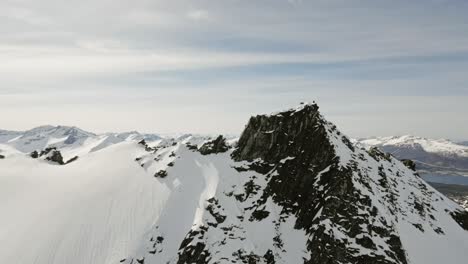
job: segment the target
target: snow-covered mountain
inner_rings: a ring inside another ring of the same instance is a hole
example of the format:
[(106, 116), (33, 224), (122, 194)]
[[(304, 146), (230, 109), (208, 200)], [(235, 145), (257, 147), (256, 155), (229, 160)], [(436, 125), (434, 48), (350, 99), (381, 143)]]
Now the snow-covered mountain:
[(435, 153), (441, 155), (450, 157), (453, 156), (464, 157), (468, 157), (468, 146), (464, 146), (463, 144), (458, 144), (446, 139), (431, 139), (408, 135), (403, 136), (377, 137), (359, 140), (362, 144), (376, 146), (393, 146), (413, 148), (419, 148), (429, 153)]
[(276, 263), (437, 264), (441, 263), (464, 264), (468, 258), (468, 212), (438, 192), (397, 159), (375, 149), (368, 151), (357, 147), (332, 124), (325, 120), (315, 104), (304, 104), (297, 108), (270, 115), (260, 115), (251, 118), (237, 143), (219, 137), (210, 139), (188, 136), (177, 139), (122, 141), (83, 155), (76, 161), (61, 165), (53, 161), (32, 157), (7, 144), (0, 147), (5, 155), (0, 161), (0, 209), (4, 215), (0, 218), (0, 263), (71, 263), (133, 263)]
[(466, 146), (443, 139), (436, 140), (413, 136), (403, 136), (399, 137), (381, 137), (358, 140), (361, 145), (368, 146), (376, 146), (400, 159), (410, 159), (416, 162), (416, 168), (425, 179), (429, 181), (443, 183), (468, 185), (468, 146)]
[(124, 141), (138, 141), (144, 139), (150, 141), (160, 140), (162, 137), (155, 134), (142, 134), (136, 131), (120, 133), (112, 133), (96, 134), (88, 132), (76, 127), (62, 126), (52, 126), (48, 125), (38, 127), (25, 131), (14, 131), (0, 130), (0, 145), (8, 145), (20, 152), (26, 153), (30, 153), (34, 151), (41, 151), (47, 148), (54, 148), (59, 149), (64, 157), (71, 158), (84, 155), (90, 152), (93, 152)]

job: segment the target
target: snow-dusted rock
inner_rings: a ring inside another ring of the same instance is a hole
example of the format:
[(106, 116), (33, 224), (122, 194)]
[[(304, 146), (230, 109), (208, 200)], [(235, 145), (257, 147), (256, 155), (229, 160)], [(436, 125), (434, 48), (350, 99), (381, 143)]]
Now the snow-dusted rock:
[[(0, 161), (0, 209), (4, 215), (0, 220), (0, 263), (48, 264), (61, 263), (134, 263), (156, 264), (163, 263), (311, 263), (402, 264), (465, 264), (468, 257), (468, 213), (424, 182), (417, 174), (391, 155), (378, 151), (369, 152), (356, 146), (333, 125), (324, 119), (315, 104), (304, 104), (297, 108), (275, 114), (252, 117), (234, 148), (203, 155), (197, 149), (214, 140), (203, 137), (189, 136), (178, 139), (163, 139), (152, 142), (127, 140), (112, 144), (98, 151), (88, 151), (77, 160), (65, 166), (57, 166), (11, 151), (7, 159)], [(153, 177), (159, 171), (166, 171), (164, 177)]]

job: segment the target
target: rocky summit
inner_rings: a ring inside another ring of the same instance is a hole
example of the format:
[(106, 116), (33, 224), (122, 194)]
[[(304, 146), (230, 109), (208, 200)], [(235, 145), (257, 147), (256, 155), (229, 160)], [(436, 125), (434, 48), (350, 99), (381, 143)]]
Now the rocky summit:
[[(30, 188), (23, 186), (23, 191), (33, 197), (18, 199), (17, 206), (33, 208), (26, 216), (13, 211), (10, 218), (23, 219), (14, 226), (29, 231), (26, 237), (23, 232), (0, 232), (0, 241), (28, 239), (28, 250), (20, 243), (8, 243), (0, 252), (0, 263), (158, 263), (219, 263), (398, 264), (464, 264), (468, 258), (468, 212), (428, 185), (415, 171), (410, 161), (402, 162), (377, 148), (365, 149), (355, 145), (321, 114), (316, 104), (302, 104), (296, 108), (272, 114), (251, 117), (237, 143), (222, 136), (214, 138), (187, 136), (182, 138), (119, 142), (109, 147), (81, 157), (70, 164), (57, 166), (40, 159), (32, 159), (29, 154), (9, 154), (0, 164), (7, 169), (1, 179), (8, 178), (9, 189), (16, 185), (12, 178), (24, 175), (17, 184), (23, 184), (26, 177), (34, 177), (24, 169), (14, 169), (19, 163), (30, 167), (34, 174), (51, 178), (44, 182), (38, 181)], [(50, 224), (51, 220), (58, 232), (47, 232), (42, 229)], [(15, 201), (14, 197), (6, 204), (0, 204), (7, 211)], [(0, 219), (0, 227), (11, 225), (7, 219)], [(44, 205), (30, 193), (35, 193), (48, 203)]]

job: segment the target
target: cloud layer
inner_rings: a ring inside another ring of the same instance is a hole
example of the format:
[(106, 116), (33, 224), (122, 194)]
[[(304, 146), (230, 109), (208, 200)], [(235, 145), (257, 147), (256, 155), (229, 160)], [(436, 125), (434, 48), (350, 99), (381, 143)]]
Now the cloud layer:
[(464, 104), (468, 98), (468, 16), (468, 4), (462, 0), (404, 1), (346, 1), (342, 0), (288, 1), (273, 0), (245, 1), (226, 0), (220, 1), (174, 1), (86, 0), (73, 3), (55, 0), (9, 0), (0, 2), (0, 111), (16, 115), (0, 115), (0, 128), (23, 129), (44, 123), (77, 125), (97, 131), (137, 129), (156, 132), (191, 131), (203, 133), (222, 132), (236, 133), (240, 131), (250, 114), (273, 111), (303, 101), (317, 100), (328, 117), (353, 136), (383, 135), (409, 133), (435, 137), (468, 138), (468, 108)]

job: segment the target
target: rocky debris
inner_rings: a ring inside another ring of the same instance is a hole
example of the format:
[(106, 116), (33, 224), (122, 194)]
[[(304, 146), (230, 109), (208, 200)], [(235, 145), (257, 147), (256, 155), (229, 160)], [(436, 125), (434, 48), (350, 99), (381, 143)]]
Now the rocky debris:
[(208, 200), (208, 205), (206, 208), (206, 209), (216, 221), (218, 223), (213, 223), (213, 225), (216, 225), (222, 223), (226, 220), (226, 216), (221, 214), (217, 209), (219, 205), (218, 201), (216, 198), (212, 198)]
[(53, 151), (57, 150), (56, 147), (48, 147), (46, 148), (39, 153), (40, 158), (41, 157), (48, 154)]
[(38, 151), (34, 150), (34, 151), (30, 153), (31, 158), (34, 158), (35, 159), (39, 157), (39, 155)]
[(45, 159), (45, 160), (57, 163), (61, 165), (63, 165), (65, 164), (63, 160), (63, 158), (60, 151), (56, 150), (53, 150)]
[(375, 160), (380, 161), (384, 159), (385, 160), (390, 161), (391, 157), (391, 155), (390, 153), (386, 153), (380, 150), (380, 149), (376, 147), (372, 147), (368, 150), (368, 154), (375, 159)]
[(451, 215), (456, 222), (462, 227), (466, 230), (468, 231), (468, 211), (454, 211), (456, 212), (452, 212)]
[(205, 232), (207, 230), (206, 227), (200, 227), (200, 230), (190, 230), (189, 232), (182, 242), (179, 251), (177, 264), (184, 264), (188, 263), (195, 264), (207, 264), (210, 258), (210, 253), (206, 248), (206, 244), (202, 242), (198, 242), (194, 243), (194, 238), (198, 236), (201, 232)]
[(154, 176), (154, 177), (165, 178), (168, 174), (166, 170), (161, 170), (157, 172)]
[(66, 163), (64, 161), (61, 152), (54, 147), (48, 147), (41, 151), (40, 153), (36, 150), (30, 153), (30, 157), (36, 159), (40, 157), (45, 157), (44, 159), (48, 161), (56, 163), (60, 165), (64, 165), (73, 161), (77, 159), (79, 157), (75, 157), (70, 160)]
[(150, 152), (156, 152), (158, 148), (157, 147), (155, 148), (150, 147), (145, 140), (146, 139), (143, 139), (139, 141), (138, 144), (145, 147), (145, 151)]
[(189, 143), (187, 143), (186, 146), (189, 150), (195, 151), (199, 150), (198, 149), (197, 145), (193, 145)]
[(414, 171), (416, 171), (416, 164), (413, 160), (407, 159), (402, 159), (401, 161), (405, 166)]
[(222, 135), (219, 135), (216, 139), (211, 141), (207, 142), (200, 147), (199, 152), (203, 155), (216, 154), (225, 152), (229, 150), (229, 146), (227, 145), (226, 140)]

